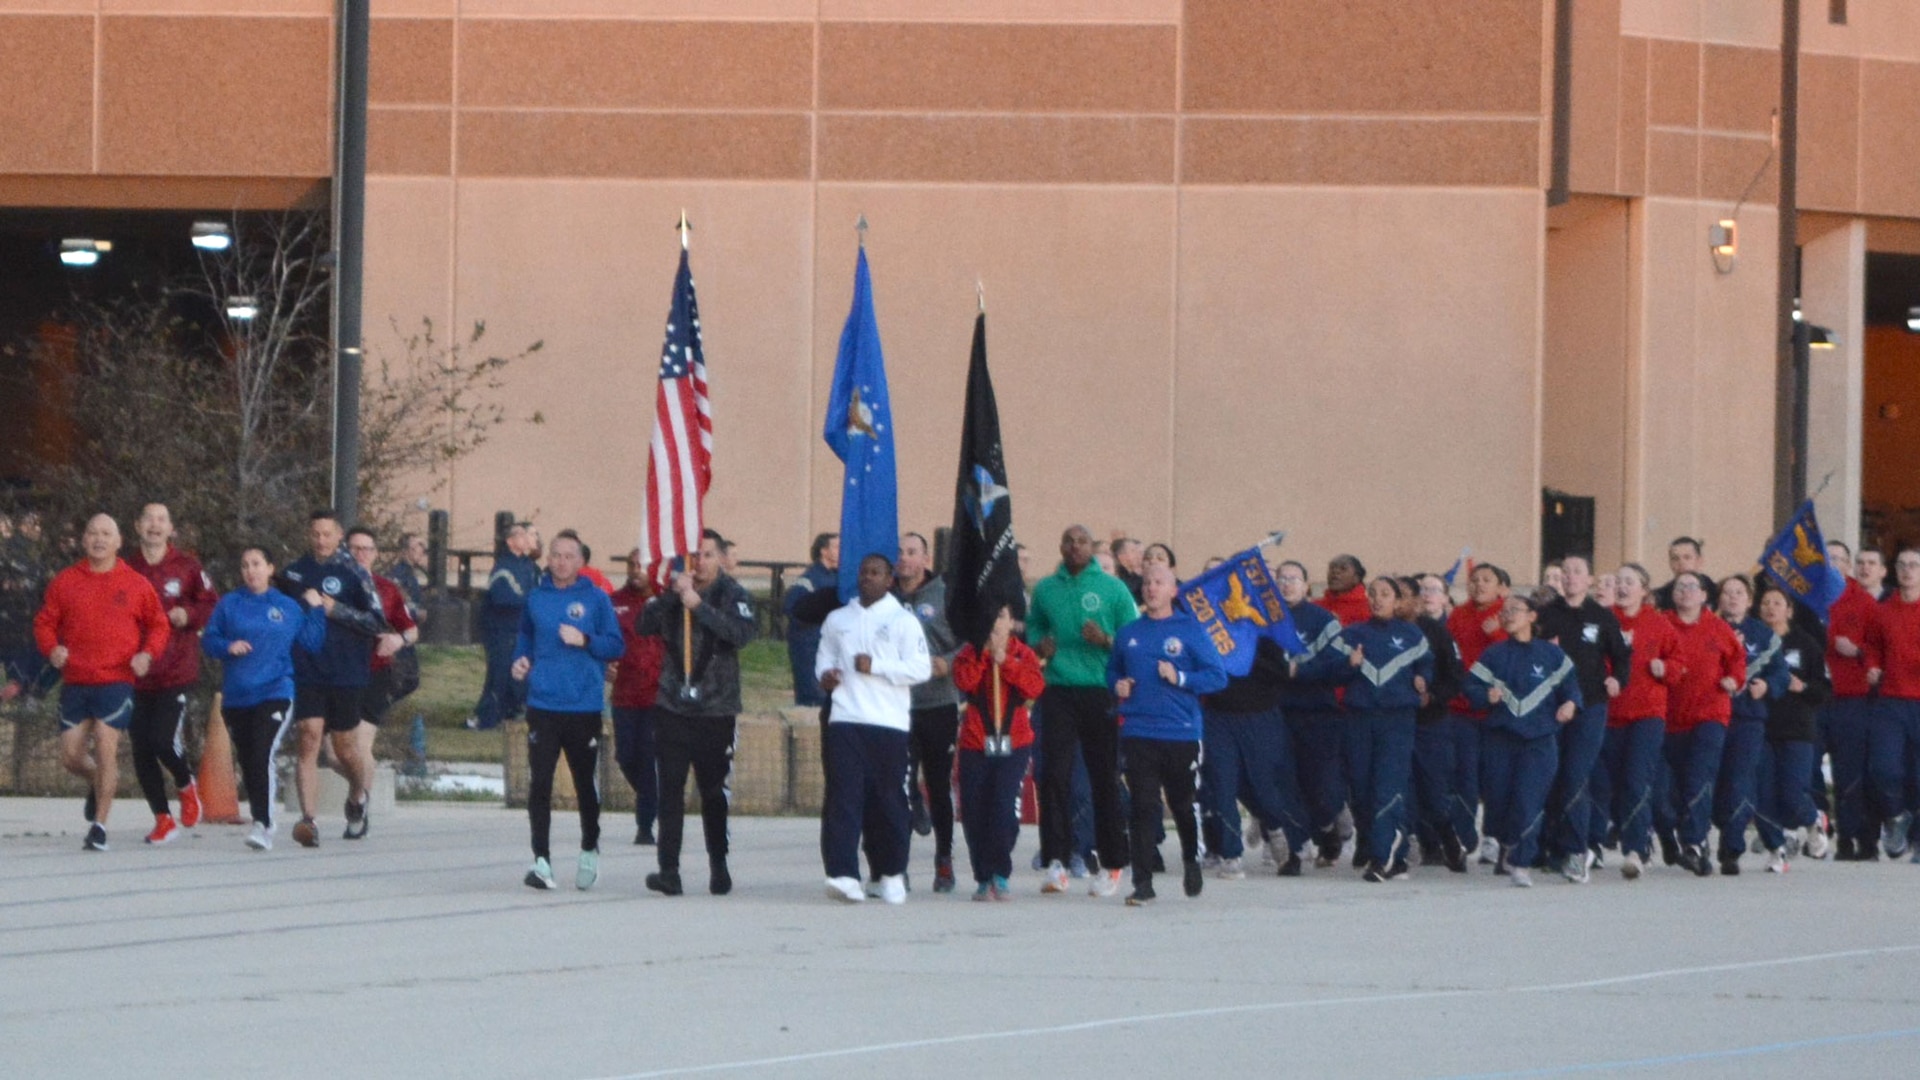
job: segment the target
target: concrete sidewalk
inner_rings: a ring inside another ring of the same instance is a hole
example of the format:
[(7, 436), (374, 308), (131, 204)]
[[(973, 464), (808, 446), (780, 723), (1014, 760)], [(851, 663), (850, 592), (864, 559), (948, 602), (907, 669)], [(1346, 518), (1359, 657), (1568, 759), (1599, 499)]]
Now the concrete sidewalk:
[[(1411, 881), (1367, 886), (1346, 870), (1209, 883), (1197, 901), (1164, 879), (1157, 904), (1141, 911), (1081, 895), (1041, 898), (1035, 873), (1016, 874), (1017, 901), (991, 905), (918, 891), (904, 907), (840, 905), (823, 898), (814, 821), (742, 818), (734, 824), (734, 896), (707, 897), (703, 858), (688, 860), (689, 896), (670, 900), (644, 892), (653, 849), (630, 847), (631, 820), (609, 815), (601, 886), (576, 893), (570, 853), (555, 860), (562, 891), (540, 894), (519, 884), (528, 860), (525, 815), (490, 806), (404, 804), (360, 843), (342, 842), (333, 819), (318, 850), (247, 851), (241, 827), (209, 827), (162, 849), (143, 846), (138, 801), (118, 804), (111, 852), (84, 853), (78, 801), (0, 799), (0, 1075), (26, 1078), (150, 1074), (172, 1077), (533, 1077), (575, 1080), (623, 1076), (1136, 1076), (1462, 1077), (1600, 1075), (1778, 1078), (1920, 1076), (1920, 865), (1796, 863), (1792, 873), (1704, 879), (1658, 868), (1631, 886), (1609, 869), (1581, 888), (1543, 874), (1530, 892), (1488, 875), (1416, 870)], [(555, 814), (555, 851), (578, 844), (572, 815)], [(930, 847), (916, 838), (915, 883), (930, 885)], [(1016, 864), (1024, 868), (1035, 837), (1026, 829)]]

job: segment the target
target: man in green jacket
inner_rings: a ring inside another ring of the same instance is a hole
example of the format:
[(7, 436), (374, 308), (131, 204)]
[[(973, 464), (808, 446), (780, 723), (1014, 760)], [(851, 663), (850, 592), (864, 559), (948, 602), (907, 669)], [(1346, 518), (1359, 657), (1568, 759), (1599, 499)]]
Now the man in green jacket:
[(1092, 896), (1112, 896), (1118, 891), (1122, 870), (1128, 865), (1127, 836), (1119, 798), (1118, 733), (1112, 696), (1106, 685), (1106, 668), (1117, 630), (1137, 617), (1137, 608), (1126, 585), (1093, 562), (1093, 538), (1085, 526), (1073, 525), (1061, 535), (1061, 567), (1035, 586), (1027, 622), (1027, 638), (1046, 665), (1046, 689), (1040, 698), (1042, 770), (1039, 780), (1041, 847), (1046, 868), (1043, 893), (1061, 893), (1068, 889), (1067, 863), (1073, 848), (1071, 787), (1076, 752), (1084, 757), (1090, 783), (1101, 872), (1093, 875)]

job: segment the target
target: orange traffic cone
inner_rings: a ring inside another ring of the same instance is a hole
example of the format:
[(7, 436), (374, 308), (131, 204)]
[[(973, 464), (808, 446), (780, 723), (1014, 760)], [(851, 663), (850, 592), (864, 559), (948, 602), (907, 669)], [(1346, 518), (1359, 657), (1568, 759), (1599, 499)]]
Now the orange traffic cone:
[(206, 730), (200, 767), (196, 780), (202, 807), (202, 822), (213, 824), (244, 824), (248, 820), (241, 816), (238, 805), (232, 746), (220, 708), (221, 696), (216, 692)]

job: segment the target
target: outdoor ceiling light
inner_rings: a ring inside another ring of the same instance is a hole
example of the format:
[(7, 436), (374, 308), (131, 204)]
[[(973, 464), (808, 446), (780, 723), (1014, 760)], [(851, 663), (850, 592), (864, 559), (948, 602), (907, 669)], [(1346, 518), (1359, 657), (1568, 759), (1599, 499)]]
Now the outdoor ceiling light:
[(1920, 333), (1920, 305), (1909, 309), (1906, 320), (1906, 327), (1911, 332)]
[(237, 296), (227, 300), (225, 307), (225, 314), (231, 320), (238, 322), (249, 322), (258, 316), (259, 312), (257, 301), (251, 296)]
[(1715, 255), (1732, 259), (1737, 253), (1737, 222), (1730, 218), (1720, 220), (1709, 228), (1710, 248)]
[(191, 225), (191, 242), (195, 248), (210, 252), (220, 252), (230, 248), (232, 241), (231, 231), (226, 223), (215, 221), (197, 221)]
[(1815, 324), (1808, 324), (1808, 344), (1811, 349), (1829, 350), (1837, 348), (1839, 343), (1838, 336), (1828, 328)]
[(110, 250), (111, 244), (90, 239), (69, 238), (60, 242), (59, 256), (62, 263), (71, 267), (82, 268), (96, 265), (102, 252)]

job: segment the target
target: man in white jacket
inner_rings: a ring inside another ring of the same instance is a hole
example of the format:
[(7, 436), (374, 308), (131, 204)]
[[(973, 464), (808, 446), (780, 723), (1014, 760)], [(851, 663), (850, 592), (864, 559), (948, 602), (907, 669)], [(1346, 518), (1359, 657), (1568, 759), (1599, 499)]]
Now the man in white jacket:
[(863, 824), (879, 833), (868, 838), (869, 856), (881, 878), (880, 897), (891, 905), (906, 902), (905, 877), (910, 838), (908, 786), (911, 687), (931, 677), (931, 662), (924, 632), (916, 616), (890, 594), (895, 569), (886, 557), (869, 553), (859, 566), (857, 599), (832, 613), (824, 623), (815, 669), (822, 689), (830, 694), (831, 713), (826, 736), (827, 783), (821, 840), (828, 896), (850, 902), (865, 900), (858, 867)]

